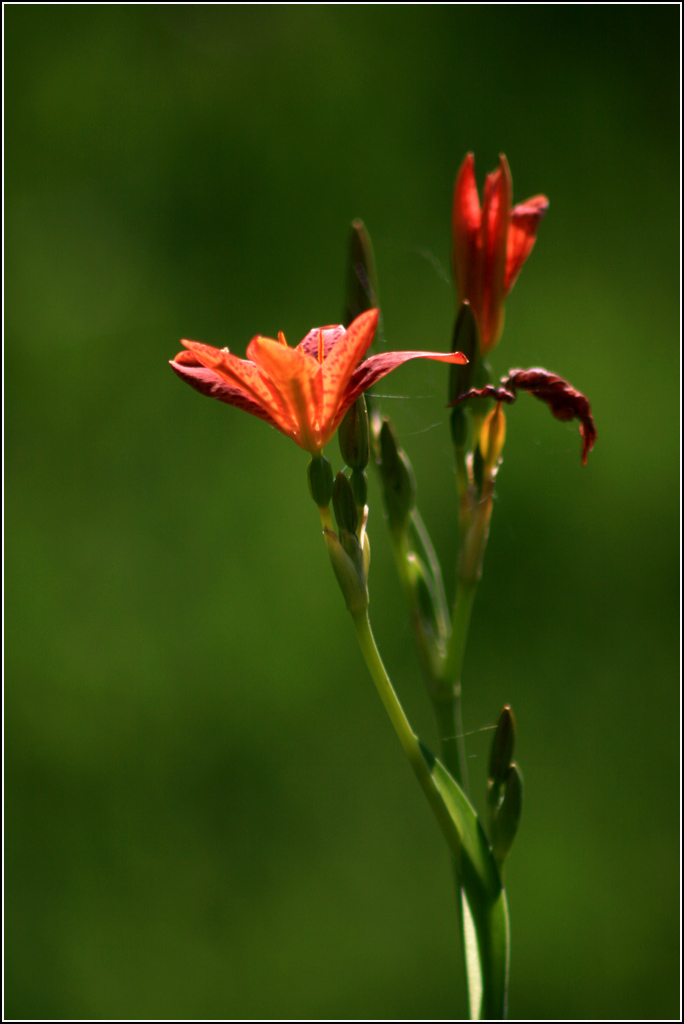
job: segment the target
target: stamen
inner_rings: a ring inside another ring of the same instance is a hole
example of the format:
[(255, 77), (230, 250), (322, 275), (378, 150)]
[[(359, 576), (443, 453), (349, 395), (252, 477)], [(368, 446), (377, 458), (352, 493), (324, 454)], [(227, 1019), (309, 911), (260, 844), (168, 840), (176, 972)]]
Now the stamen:
[(278, 336), (278, 340), (282, 345), (287, 346), (287, 343), (286, 338), (283, 332), (279, 330)]
[(321, 365), (324, 360), (324, 341), (322, 329), (319, 329), (318, 350), (318, 360)]

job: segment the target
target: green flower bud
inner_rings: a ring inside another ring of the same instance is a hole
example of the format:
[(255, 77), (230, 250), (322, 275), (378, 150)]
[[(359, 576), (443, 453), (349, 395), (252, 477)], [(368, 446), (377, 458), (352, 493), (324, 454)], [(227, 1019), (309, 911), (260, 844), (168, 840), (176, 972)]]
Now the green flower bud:
[(328, 508), (333, 492), (333, 477), (331, 464), (325, 456), (316, 456), (311, 459), (307, 469), (308, 484), (311, 495), (319, 508)]
[(515, 720), (510, 706), (506, 705), (501, 711), (492, 743), (489, 766), (489, 777), (490, 783), (500, 786), (504, 784), (510, 766), (512, 762), (515, 743)]
[(353, 469), (365, 469), (370, 459), (370, 441), (368, 416), (365, 398), (363, 394), (349, 407), (338, 428), (338, 439), (342, 456), (346, 464)]
[(378, 305), (378, 291), (375, 261), (370, 237), (363, 222), (358, 219), (352, 222), (349, 244), (346, 297), (344, 323), (346, 327), (363, 312)]
[(468, 420), (464, 409), (460, 404), (452, 409), (450, 422), (453, 445), (458, 448), (464, 448), (467, 442), (468, 430)]
[(400, 535), (407, 529), (411, 511), (415, 507), (416, 489), (415, 480), (410, 463), (404, 452), (400, 449), (389, 421), (384, 419), (380, 434), (380, 470), (387, 513), (391, 530), (396, 535)]
[(463, 302), (459, 309), (454, 328), (451, 351), (461, 351), (468, 359), (468, 363), (463, 365), (457, 364), (451, 364), (450, 368), (449, 389), (449, 403), (455, 401), (473, 386), (472, 382), (479, 359), (479, 343), (477, 322), (469, 302)]
[(500, 868), (510, 850), (518, 828), (522, 810), (523, 784), (522, 775), (517, 765), (513, 762), (509, 767), (504, 785), (504, 791), (502, 800), (494, 816), (492, 824), (492, 852)]
[(333, 487), (333, 506), (338, 527), (340, 531), (345, 530), (355, 534), (359, 523), (357, 505), (352, 488), (346, 476), (340, 471), (336, 476)]
[(363, 510), (367, 503), (367, 490), (368, 488), (367, 475), (363, 469), (353, 469), (351, 475), (350, 482), (358, 510), (359, 509)]

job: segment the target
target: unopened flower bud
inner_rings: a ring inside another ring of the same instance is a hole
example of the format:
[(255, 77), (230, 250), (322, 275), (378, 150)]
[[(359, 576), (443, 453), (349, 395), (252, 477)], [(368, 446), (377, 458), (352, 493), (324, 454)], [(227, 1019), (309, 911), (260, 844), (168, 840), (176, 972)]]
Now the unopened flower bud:
[(351, 474), (350, 481), (351, 486), (354, 496), (356, 502), (357, 508), (362, 509), (367, 505), (368, 487), (367, 475), (364, 469), (354, 469)]
[(350, 235), (347, 277), (347, 291), (344, 321), (346, 327), (363, 312), (379, 305), (376, 268), (371, 240), (363, 221), (357, 219), (352, 222)]
[(479, 358), (479, 346), (477, 321), (468, 301), (461, 303), (455, 323), (451, 351), (460, 351), (469, 359), (467, 364), (452, 364), (450, 368), (449, 387), (449, 403), (454, 402), (472, 386), (473, 375), (477, 367)]
[(319, 508), (328, 508), (333, 494), (333, 478), (331, 462), (324, 456), (314, 456), (308, 464), (307, 474), (310, 493)]
[(521, 771), (514, 762), (509, 767), (504, 784), (503, 797), (495, 814), (492, 823), (492, 851), (496, 861), (500, 867), (510, 850), (518, 828), (522, 809), (523, 781)]
[(362, 551), (363, 555), (363, 572), (365, 580), (368, 581), (371, 552), (370, 551), (370, 544), (367, 532), (364, 529), (363, 536), (363, 547)]
[(369, 597), (364, 568), (365, 558), (355, 534), (345, 530), (340, 530), (342, 540), (331, 530), (325, 529), (324, 535), (331, 563), (349, 611), (353, 616), (363, 612), (368, 608)]
[(363, 394), (349, 407), (338, 428), (338, 439), (342, 456), (346, 464), (353, 469), (365, 469), (370, 459), (370, 441), (368, 416), (365, 398)]
[(505, 441), (506, 429), (506, 423), (501, 402), (498, 402), (493, 410), (488, 414), (483, 423), (480, 433), (479, 445), (483, 460), (485, 473), (491, 474), (498, 464)]
[(340, 471), (336, 476), (333, 487), (333, 506), (337, 523), (340, 531), (345, 530), (355, 533), (358, 526), (358, 513), (356, 501), (350, 483), (344, 473)]
[(407, 527), (410, 514), (415, 505), (416, 489), (415, 480), (409, 460), (405, 454), (399, 447), (394, 433), (388, 420), (384, 420), (380, 434), (380, 470), (387, 513), (391, 530), (396, 535), (403, 533)]
[(510, 766), (512, 762), (515, 743), (515, 720), (510, 706), (506, 705), (502, 710), (499, 717), (491, 748), (489, 767), (489, 777), (490, 783), (500, 786), (504, 783)]

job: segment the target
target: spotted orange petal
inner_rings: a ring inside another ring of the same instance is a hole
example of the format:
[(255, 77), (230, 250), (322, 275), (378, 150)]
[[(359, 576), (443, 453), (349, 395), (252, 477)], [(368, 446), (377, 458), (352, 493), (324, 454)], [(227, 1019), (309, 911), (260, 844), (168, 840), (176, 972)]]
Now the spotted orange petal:
[(178, 376), (200, 393), (241, 409), (269, 423), (279, 429), (279, 426), (266, 408), (252, 398), (241, 388), (227, 382), (221, 378), (213, 371), (203, 366), (194, 356), (191, 352), (183, 350), (169, 363)]
[(378, 310), (374, 308), (363, 313), (353, 321), (346, 331), (346, 335), (333, 346), (322, 364), (323, 385), (324, 389), (322, 421), (327, 424), (336, 416), (343, 398), (347, 409), (352, 402), (346, 402), (346, 394), (352, 375), (373, 341), (379, 315)]
[(263, 380), (280, 406), (296, 426), (298, 443), (308, 448), (317, 446), (317, 437), (321, 428), (321, 413), (323, 386), (320, 363), (298, 347), (294, 349), (268, 338), (257, 336), (248, 344), (247, 355), (263, 372)]

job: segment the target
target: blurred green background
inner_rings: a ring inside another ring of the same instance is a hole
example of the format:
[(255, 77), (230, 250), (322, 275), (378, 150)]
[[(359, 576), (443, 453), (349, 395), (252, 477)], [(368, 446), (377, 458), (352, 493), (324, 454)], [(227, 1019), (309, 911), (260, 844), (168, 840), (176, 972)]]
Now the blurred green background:
[[(13, 5), (5, 9), (6, 217), (6, 1016), (26, 1018), (455, 1018), (465, 1007), (448, 858), (440, 836), (376, 696), (329, 566), (305, 480), (307, 455), (265, 424), (185, 388), (166, 365), (186, 336), (242, 354), (251, 335), (284, 330), (293, 345), (312, 327), (341, 317), (348, 224), (363, 216), (375, 243), (387, 347), (447, 349), (455, 311), (449, 268), (451, 191), (463, 154), (473, 149), (480, 183), (505, 151), (514, 177), (514, 202), (545, 191), (551, 204), (536, 247), (507, 304), (507, 330), (492, 360), (495, 372), (540, 364), (566, 377), (592, 400), (600, 439), (583, 470), (577, 426), (561, 424), (525, 395), (512, 408), (491, 536), (466, 659), (464, 710), (475, 802), (481, 807), (491, 726), (505, 701), (515, 709), (526, 789), (522, 828), (506, 870), (512, 923), (510, 1015), (521, 1019), (679, 1018), (679, 6), (675, 5), (423, 6)], [(443, 365), (413, 363), (376, 386), (391, 414), (417, 473), (420, 505), (453, 586), (455, 502)], [(371, 488), (371, 614), (378, 643), (410, 718), (430, 746), (436, 738), (373, 481)]]

